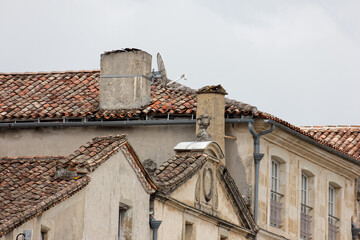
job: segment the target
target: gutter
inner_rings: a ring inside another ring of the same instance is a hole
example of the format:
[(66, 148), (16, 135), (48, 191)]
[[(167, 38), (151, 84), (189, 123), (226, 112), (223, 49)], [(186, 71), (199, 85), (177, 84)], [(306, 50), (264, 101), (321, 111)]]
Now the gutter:
[(65, 121), (61, 122), (43, 122), (39, 121), (35, 122), (18, 122), (4, 123), (0, 123), (0, 128), (26, 128), (49, 127), (79, 127), (86, 126), (109, 127), (129, 126), (134, 125), (173, 125), (192, 124), (196, 124), (196, 119), (181, 120), (177, 119), (173, 120), (167, 119), (165, 120), (134, 120), (112, 121), (88, 121), (84, 120), (80, 122), (69, 122)]
[[(6, 122), (0, 122), (0, 129), (9, 128), (7, 129), (16, 128), (27, 128), (50, 127), (85, 127), (89, 126), (102, 127), (110, 127), (133, 126), (139, 126), (162, 125), (171, 125), (196, 124), (196, 120), (192, 118), (193, 119), (172, 119), (142, 120), (133, 120), (111, 121), (102, 120), (98, 121), (89, 121), (85, 118), (78, 118), (82, 121), (74, 122), (66, 121), (65, 118), (63, 122), (58, 122), (40, 121), (40, 118), (36, 121), (22, 122), (17, 122), (17, 121), (5, 123)], [(330, 147), (320, 143), (313, 139), (300, 133), (273, 120), (266, 119), (267, 122), (274, 125), (287, 132), (309, 143), (313, 144), (326, 151), (336, 155), (345, 159), (357, 165), (360, 165), (360, 161), (353, 158), (348, 155), (341, 152)], [(247, 123), (255, 121), (251, 118), (225, 118), (225, 123)]]
[[(89, 121), (85, 118), (77, 119), (82, 121), (75, 121), (73, 122), (65, 120), (61, 122), (60, 121), (56, 122), (42, 121), (41, 122), (39, 118), (37, 121), (21, 122), (16, 121), (7, 123), (0, 122), (0, 128), (27, 128), (50, 127), (81, 127), (85, 126), (108, 127), (112, 127), (131, 126), (135, 125), (137, 126), (141, 125), (145, 126), (150, 125), (171, 125), (196, 124), (196, 119), (167, 119), (145, 120), (133, 120), (111, 121), (102, 120), (98, 121)], [(226, 118), (225, 121), (227, 123), (246, 123), (255, 121), (253, 119), (241, 118), (236, 119), (236, 118), (232, 119)]]

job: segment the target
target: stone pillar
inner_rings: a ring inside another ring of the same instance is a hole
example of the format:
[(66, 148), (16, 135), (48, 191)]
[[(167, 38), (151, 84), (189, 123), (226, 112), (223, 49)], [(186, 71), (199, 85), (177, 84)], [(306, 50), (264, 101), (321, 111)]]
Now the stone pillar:
[[(224, 88), (220, 84), (215, 86), (206, 86), (202, 88), (197, 91), (197, 107), (196, 118), (198, 118), (202, 115), (206, 115), (210, 116), (210, 124), (207, 130), (211, 137), (211, 140), (217, 142), (221, 148), (224, 153), (225, 151), (225, 96), (227, 93)], [(199, 134), (200, 129), (197, 123), (196, 128), (196, 134)]]
[(150, 100), (150, 92), (151, 82), (143, 76), (149, 77), (151, 70), (152, 56), (144, 51), (136, 49), (125, 49), (123, 50), (118, 50), (105, 53), (101, 55), (100, 86), (100, 92), (99, 96), (100, 100), (100, 109), (107, 109), (111, 110), (122, 109), (135, 109), (148, 104)]

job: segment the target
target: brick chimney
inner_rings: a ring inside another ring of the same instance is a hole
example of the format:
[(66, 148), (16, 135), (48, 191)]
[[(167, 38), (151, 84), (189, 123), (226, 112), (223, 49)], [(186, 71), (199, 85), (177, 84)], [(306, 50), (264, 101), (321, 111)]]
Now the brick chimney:
[[(214, 85), (212, 86), (206, 86), (202, 88), (197, 91), (197, 108), (196, 117), (197, 119), (203, 116), (208, 115), (210, 118), (210, 124), (207, 130), (211, 137), (211, 140), (216, 142), (220, 145), (221, 149), (225, 152), (225, 120), (224, 116), (225, 106), (225, 96), (227, 93), (224, 88), (220, 85)], [(200, 132), (198, 121), (197, 120), (196, 129), (196, 135)]]
[(152, 56), (144, 51), (137, 49), (132, 49), (128, 48), (126, 49), (107, 52), (101, 55), (100, 86), (100, 92), (99, 96), (100, 100), (100, 109), (107, 109), (111, 110), (122, 109), (134, 109), (146, 105), (150, 100), (150, 92), (151, 82), (143, 76), (149, 77), (151, 70)]

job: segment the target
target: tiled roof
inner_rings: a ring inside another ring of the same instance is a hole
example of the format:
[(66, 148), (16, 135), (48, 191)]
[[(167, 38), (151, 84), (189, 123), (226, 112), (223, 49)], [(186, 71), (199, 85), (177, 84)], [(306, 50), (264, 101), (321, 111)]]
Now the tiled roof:
[(83, 187), (89, 182), (89, 178), (86, 176), (79, 177), (78, 179), (60, 179), (55, 176), (56, 166), (59, 162), (66, 159), (63, 157), (21, 157), (17, 158), (0, 158), (0, 237), (6, 234), (16, 227), (33, 217), (37, 216), (50, 207), (62, 200), (69, 197)]
[[(153, 193), (156, 189), (151, 180), (141, 165), (131, 147), (127, 142), (124, 135), (115, 136), (97, 137), (90, 142), (82, 146), (68, 157), (34, 157), (0, 158), (0, 237), (8, 233), (13, 229), (63, 200), (71, 196), (86, 185), (91, 180), (86, 174), (95, 170), (99, 165), (107, 160), (111, 156), (118, 151), (122, 151), (134, 170), (140, 181), (143, 185), (146, 191)], [(62, 171), (65, 175), (58, 174)]]
[(75, 170), (79, 172), (83, 172), (86, 173), (94, 171), (98, 166), (106, 160), (113, 154), (119, 151), (121, 146), (123, 146), (126, 142), (125, 135), (120, 135), (116, 136), (112, 136), (100, 137), (93, 138), (93, 140), (82, 146), (67, 158), (64, 166), (71, 170)]
[[(98, 70), (88, 71), (50, 72), (40, 73), (0, 73), (0, 121), (7, 121), (31, 119), (58, 119), (64, 117), (91, 117), (109, 119), (141, 118), (147, 115), (156, 115), (173, 114), (186, 115), (195, 114), (197, 102), (196, 97), (196, 91), (179, 84), (175, 83), (166, 89), (160, 84), (160, 81), (155, 80), (151, 87), (151, 100), (149, 104), (138, 109), (130, 110), (99, 110), (99, 79), (100, 73)], [(321, 139), (314, 137), (306, 131), (270, 114), (260, 111), (254, 106), (234, 100), (225, 99), (225, 113), (230, 116), (237, 117), (243, 115), (250, 115), (272, 120), (276, 122), (324, 145), (332, 148), (352, 158), (360, 160), (360, 156), (346, 150)]]
[(300, 128), (307, 133), (314, 138), (318, 139), (327, 143), (356, 157), (360, 159), (360, 126), (308, 126)]
[[(160, 84), (160, 81), (155, 81), (151, 88), (151, 102), (147, 105), (138, 109), (132, 110), (99, 110), (99, 78), (100, 74), (98, 70), (92, 71), (81, 71), (33, 73), (0, 73), (0, 119), (4, 120), (17, 119), (24, 119), (73, 117), (81, 117), (94, 115), (98, 118), (112, 118), (116, 119), (130, 117), (130, 118), (153, 114), (192, 114), (196, 112), (196, 91), (186, 87), (177, 83), (166, 89)], [(242, 114), (257, 113), (257, 108), (253, 106), (232, 100), (226, 100), (226, 112), (229, 114)]]
[(203, 165), (207, 160), (208, 156), (206, 154), (192, 155), (188, 154), (183, 156), (177, 155), (171, 158), (162, 164), (155, 172), (153, 178), (161, 191), (168, 192), (172, 191), (181, 184), (192, 177)]
[(64, 116), (85, 116), (94, 113), (98, 106), (98, 83), (99, 71), (81, 71), (79, 72), (63, 72), (41, 73), (20, 73), (0, 74), (0, 119), (16, 119), (39, 118), (60, 118)]
[(335, 144), (335, 146), (333, 143), (317, 137), (309, 131), (308, 132), (305, 128), (307, 127), (298, 127), (291, 124), (286, 121), (283, 120), (270, 114), (264, 112), (260, 112), (258, 116), (265, 119), (273, 120), (273, 121), (278, 123), (285, 127), (301, 134), (313, 140), (318, 143), (327, 147), (329, 147), (336, 150), (340, 153), (349, 157), (360, 161), (360, 156), (351, 152), (347, 151), (346, 149), (340, 148), (339, 147), (339, 146)]

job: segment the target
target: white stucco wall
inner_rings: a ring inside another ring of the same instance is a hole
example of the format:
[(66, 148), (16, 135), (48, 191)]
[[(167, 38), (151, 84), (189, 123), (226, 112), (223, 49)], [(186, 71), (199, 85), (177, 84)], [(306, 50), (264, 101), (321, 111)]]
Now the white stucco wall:
[(119, 207), (120, 203), (127, 204), (130, 208), (132, 219), (132, 240), (142, 240), (150, 238), (149, 215), (149, 194), (147, 194), (132, 168), (121, 152), (119, 152), (104, 163), (90, 175), (91, 181), (85, 190), (84, 230), (83, 240), (95, 240), (102, 239), (117, 240), (118, 230)]

